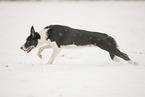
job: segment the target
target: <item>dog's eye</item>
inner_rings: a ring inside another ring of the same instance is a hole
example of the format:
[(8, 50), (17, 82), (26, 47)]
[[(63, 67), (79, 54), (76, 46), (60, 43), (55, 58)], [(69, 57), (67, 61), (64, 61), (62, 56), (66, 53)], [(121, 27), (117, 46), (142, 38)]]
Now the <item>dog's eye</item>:
[(30, 43), (30, 41), (27, 41), (27, 43)]

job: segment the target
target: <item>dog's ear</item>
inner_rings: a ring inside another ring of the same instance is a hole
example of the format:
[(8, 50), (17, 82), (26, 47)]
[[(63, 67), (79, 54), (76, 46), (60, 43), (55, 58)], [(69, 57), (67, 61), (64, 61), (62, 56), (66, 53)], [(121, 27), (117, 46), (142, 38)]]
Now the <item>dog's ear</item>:
[(34, 39), (35, 36), (35, 30), (33, 26), (32, 25), (30, 32), (31, 30), (31, 34)]
[(31, 33), (35, 32), (33, 25), (31, 27), (31, 31), (30, 29)]

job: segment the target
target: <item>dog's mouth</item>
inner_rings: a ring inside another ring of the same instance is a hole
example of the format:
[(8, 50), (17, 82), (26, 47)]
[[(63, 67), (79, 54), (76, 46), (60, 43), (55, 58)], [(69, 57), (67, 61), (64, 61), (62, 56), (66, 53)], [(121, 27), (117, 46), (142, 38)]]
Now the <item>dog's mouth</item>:
[(23, 50), (28, 53), (36, 46), (33, 45), (27, 48), (28, 49), (23, 49)]

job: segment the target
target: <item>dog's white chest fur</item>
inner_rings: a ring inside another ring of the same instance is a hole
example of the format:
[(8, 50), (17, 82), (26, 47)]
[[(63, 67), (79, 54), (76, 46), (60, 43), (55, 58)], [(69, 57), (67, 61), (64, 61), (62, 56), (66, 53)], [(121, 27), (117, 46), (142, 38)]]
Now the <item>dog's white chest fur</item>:
[(45, 39), (47, 39), (47, 35), (46, 34), (48, 33), (46, 33), (48, 29), (44, 29), (38, 32), (39, 33), (41, 37), (38, 42), (38, 46), (37, 44), (38, 47), (42, 45), (47, 44), (50, 42)]

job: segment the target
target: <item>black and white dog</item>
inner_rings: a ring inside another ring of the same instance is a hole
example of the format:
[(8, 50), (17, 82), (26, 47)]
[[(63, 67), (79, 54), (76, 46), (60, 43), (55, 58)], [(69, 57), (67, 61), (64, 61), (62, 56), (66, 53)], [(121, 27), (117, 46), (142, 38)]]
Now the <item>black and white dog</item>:
[[(38, 47), (42, 46), (41, 48), (40, 47), (37, 54), (39, 58), (42, 58), (41, 52), (45, 49), (49, 48), (53, 48), (53, 53), (50, 59), (49, 60), (48, 64), (52, 64), (52, 63), (61, 50), (63, 48), (72, 47), (85, 46), (90, 45), (97, 46), (106, 51), (109, 52), (111, 59), (115, 61), (119, 61), (119, 59), (115, 56), (117, 56), (125, 60), (130, 64), (136, 65), (135, 64), (135, 62), (131, 61), (131, 60), (128, 56), (128, 55), (118, 50), (116, 42), (111, 36), (109, 36), (106, 34), (98, 32), (92, 32), (78, 29), (74, 29), (66, 26), (58, 25), (51, 25), (44, 28), (44, 29), (38, 32), (35, 32), (33, 25), (31, 28), (31, 33), (28, 37), (25, 44), (21, 47), (21, 49), (27, 52), (29, 52), (34, 48)], [(46, 44), (47, 45), (43, 46), (42, 45)]]

